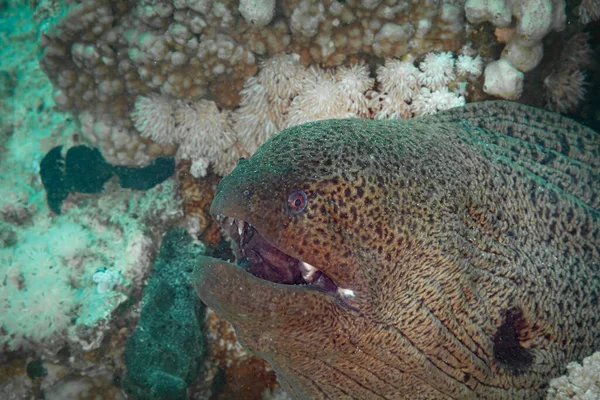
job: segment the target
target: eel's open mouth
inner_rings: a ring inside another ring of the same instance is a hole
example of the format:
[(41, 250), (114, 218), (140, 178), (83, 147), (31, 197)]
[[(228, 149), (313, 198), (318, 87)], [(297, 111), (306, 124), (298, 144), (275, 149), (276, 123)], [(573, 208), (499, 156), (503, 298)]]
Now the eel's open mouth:
[(230, 237), (237, 264), (251, 274), (259, 278), (280, 284), (291, 285), (308, 285), (313, 288), (335, 297), (342, 301), (345, 305), (350, 306), (347, 301), (350, 297), (354, 297), (354, 292), (349, 289), (340, 288), (332, 279), (319, 269), (305, 262), (286, 254), (271, 244), (250, 224), (243, 220), (218, 214), (216, 219), (223, 229)]

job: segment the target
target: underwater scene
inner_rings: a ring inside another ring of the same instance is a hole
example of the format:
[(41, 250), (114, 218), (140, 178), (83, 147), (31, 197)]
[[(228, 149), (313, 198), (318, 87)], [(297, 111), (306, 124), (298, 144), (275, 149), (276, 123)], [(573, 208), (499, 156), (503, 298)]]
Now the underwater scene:
[(561, 399), (600, 400), (600, 0), (0, 0), (0, 400), (31, 399), (249, 399)]

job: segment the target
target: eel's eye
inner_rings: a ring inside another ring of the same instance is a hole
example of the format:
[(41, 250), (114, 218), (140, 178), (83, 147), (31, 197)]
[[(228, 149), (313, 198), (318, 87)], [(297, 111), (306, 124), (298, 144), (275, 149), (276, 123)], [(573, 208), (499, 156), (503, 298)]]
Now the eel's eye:
[(288, 205), (291, 211), (296, 214), (302, 212), (306, 208), (307, 202), (307, 197), (304, 191), (297, 190), (290, 193), (288, 197)]

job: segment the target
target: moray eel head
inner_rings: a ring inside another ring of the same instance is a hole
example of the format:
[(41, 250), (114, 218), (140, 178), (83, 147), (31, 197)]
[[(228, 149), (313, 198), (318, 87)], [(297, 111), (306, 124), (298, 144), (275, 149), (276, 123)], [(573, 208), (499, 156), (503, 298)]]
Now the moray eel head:
[[(202, 259), (193, 277), (197, 293), (206, 304), (234, 326), (239, 341), (246, 348), (269, 362), (287, 391), (299, 398), (343, 398), (351, 391), (356, 398), (372, 398), (376, 393), (441, 394), (430, 385), (431, 367), (421, 354), (422, 342), (438, 340), (442, 333), (434, 331), (433, 321), (421, 310), (414, 312), (418, 281), (426, 282), (437, 273), (431, 269), (406, 280), (403, 275), (421, 263), (434, 263), (426, 252), (428, 243), (416, 241), (430, 236), (426, 231), (434, 226), (435, 213), (422, 217), (440, 186), (431, 180), (418, 181), (422, 168), (411, 164), (421, 149), (411, 145), (411, 140), (402, 129), (367, 120), (338, 120), (311, 123), (282, 131), (263, 144), (250, 159), (240, 161), (234, 170), (219, 183), (210, 211), (229, 236), (236, 258), (236, 264), (209, 258)], [(371, 370), (390, 371), (392, 379), (381, 379), (372, 374)], [(404, 337), (400, 329), (407, 329), (417, 337), (412, 342)], [(443, 174), (447, 164), (426, 166), (431, 171), (438, 167)], [(453, 207), (451, 197), (442, 208)], [(420, 370), (404, 374), (403, 368)], [(406, 220), (400, 224), (396, 219), (405, 216)], [(448, 379), (441, 370), (440, 379)], [(405, 266), (398, 268), (400, 258)], [(421, 134), (420, 143), (427, 143)]]
[[(290, 129), (264, 143), (249, 160), (241, 159), (234, 170), (220, 182), (210, 212), (229, 237), (236, 259), (236, 264), (209, 258), (202, 259), (194, 277), (197, 292), (204, 302), (233, 325), (240, 341), (246, 348), (270, 362), (289, 391), (303, 397), (305, 385), (298, 382), (301, 376), (313, 374), (311, 366), (300, 374), (290, 371), (288, 363), (292, 360), (299, 369), (301, 360), (319, 358), (330, 360), (340, 357), (338, 347), (331, 342), (350, 334), (343, 334), (341, 325), (350, 324), (368, 304), (371, 296), (367, 277), (375, 264), (366, 263), (360, 253), (362, 239), (354, 227), (358, 222), (360, 211), (353, 203), (355, 197), (366, 196), (356, 184), (351, 184), (340, 176), (341, 172), (352, 173), (342, 153), (337, 153), (343, 138), (332, 132), (329, 136), (320, 129)], [(351, 329), (361, 329), (355, 322)]]
[[(339, 214), (339, 204), (351, 195), (350, 188), (334, 173), (324, 173), (323, 165), (312, 161), (323, 155), (318, 141), (292, 130), (285, 137), (286, 141), (274, 139), (260, 148), (250, 160), (241, 159), (234, 171), (221, 181), (211, 207), (211, 215), (218, 222), (229, 237), (239, 267), (251, 276), (279, 285), (298, 286), (294, 289), (317, 292), (339, 306), (349, 310), (357, 310), (364, 299), (361, 295), (364, 288), (355, 251), (359, 246), (351, 228), (348, 213)], [(331, 167), (335, 160), (329, 159), (324, 162)], [(358, 211), (353, 207), (354, 217)]]

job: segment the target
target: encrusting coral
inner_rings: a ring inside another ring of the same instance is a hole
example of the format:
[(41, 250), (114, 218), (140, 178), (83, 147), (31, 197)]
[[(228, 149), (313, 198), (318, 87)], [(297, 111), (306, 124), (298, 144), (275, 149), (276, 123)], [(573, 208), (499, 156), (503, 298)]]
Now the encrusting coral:
[(68, 342), (72, 351), (87, 351), (97, 349), (110, 328), (110, 316), (146, 278), (152, 263), (152, 257), (161, 239), (161, 233), (183, 217), (176, 183), (172, 179), (153, 189), (145, 192), (108, 187), (102, 197), (68, 198), (60, 218), (48, 219), (46, 213), (35, 215), (31, 228), (24, 226), (16, 231), (18, 242), (10, 247), (0, 249), (0, 310), (2, 314), (0, 344), (15, 350), (22, 349), (42, 352), (51, 358)]

